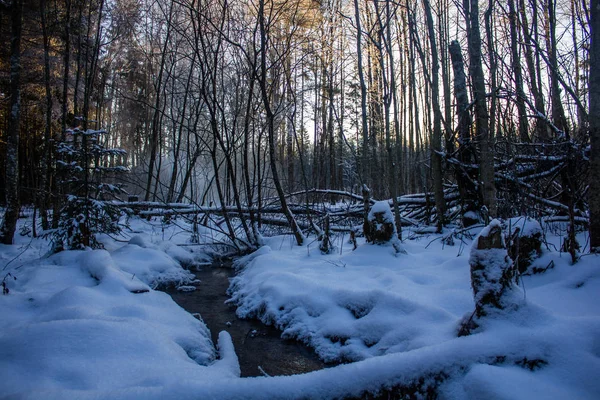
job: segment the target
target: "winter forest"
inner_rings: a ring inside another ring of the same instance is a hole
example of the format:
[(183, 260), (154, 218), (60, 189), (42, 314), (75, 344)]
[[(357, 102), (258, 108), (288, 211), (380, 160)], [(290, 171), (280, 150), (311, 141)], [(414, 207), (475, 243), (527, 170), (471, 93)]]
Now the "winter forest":
[(590, 399), (600, 397), (600, 76), (600, 0), (563, 0), (0, 0), (0, 394), (0, 398), (179, 399), (183, 398), (296, 399), (472, 399)]

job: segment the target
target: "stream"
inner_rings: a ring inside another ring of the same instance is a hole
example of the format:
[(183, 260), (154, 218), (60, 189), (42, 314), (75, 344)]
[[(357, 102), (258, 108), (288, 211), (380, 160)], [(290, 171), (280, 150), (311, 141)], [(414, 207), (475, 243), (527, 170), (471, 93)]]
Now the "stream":
[(235, 275), (235, 269), (217, 265), (203, 267), (195, 273), (200, 282), (196, 284), (196, 290), (191, 292), (182, 292), (172, 289), (166, 291), (178, 305), (193, 314), (199, 314), (210, 330), (213, 343), (217, 343), (218, 333), (224, 329), (231, 335), (239, 361), (242, 377), (288, 375), (304, 373), (325, 368), (329, 365), (321, 361), (311, 348), (297, 341), (281, 339), (281, 331), (271, 326), (267, 326), (255, 319), (240, 319), (235, 315), (236, 306), (224, 302), (229, 298), (226, 293), (229, 286), (229, 279)]

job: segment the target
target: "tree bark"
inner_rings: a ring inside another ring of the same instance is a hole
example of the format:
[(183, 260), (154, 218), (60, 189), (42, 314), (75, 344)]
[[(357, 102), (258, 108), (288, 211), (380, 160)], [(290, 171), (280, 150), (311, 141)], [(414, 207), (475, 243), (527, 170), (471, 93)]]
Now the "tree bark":
[[(472, 123), (472, 119), (469, 110), (469, 102), (464, 69), (464, 62), (458, 41), (453, 41), (449, 47), (454, 76), (454, 93), (456, 98), (458, 123), (457, 129), (459, 138), (458, 158), (462, 165), (457, 166), (455, 170), (456, 179), (463, 204), (463, 210), (465, 213), (469, 211), (478, 212), (478, 207), (476, 177), (473, 177), (465, 167), (472, 163), (472, 147), (470, 134), (470, 130)], [(463, 225), (467, 226), (476, 222), (469, 218), (463, 218)]]
[(298, 245), (302, 246), (304, 242), (304, 235), (287, 204), (286, 197), (280, 182), (276, 165), (275, 136), (275, 116), (271, 107), (269, 93), (267, 89), (267, 33), (265, 23), (265, 0), (259, 0), (259, 14), (258, 14), (260, 33), (260, 45), (261, 69), (259, 82), (263, 101), (265, 109), (268, 137), (269, 155), (269, 159), (272, 177), (279, 199), (281, 203), (282, 209)]
[(590, 157), (590, 188), (588, 198), (590, 213), (590, 222), (589, 226), (590, 234), (590, 248), (592, 252), (600, 252), (600, 179), (597, 178), (600, 176), (600, 69), (593, 67), (600, 64), (600, 0), (591, 0), (591, 4), (590, 11), (591, 15), (590, 28), (591, 33), (590, 56), (591, 66), (589, 80), (590, 99), (589, 120), (589, 130), (591, 146)]
[(361, 101), (361, 119), (363, 140), (362, 147), (361, 168), (359, 169), (360, 177), (363, 182), (369, 175), (367, 166), (369, 129), (368, 128), (367, 96), (367, 91), (363, 69), (362, 44), (362, 29), (360, 15), (359, 0), (354, 0), (355, 18), (357, 33), (356, 37), (357, 47), (357, 66), (360, 85)]
[(467, 25), (467, 31), (468, 49), (470, 60), (469, 71), (473, 88), (474, 101), (475, 105), (476, 129), (476, 139), (479, 144), (480, 161), (479, 176), (480, 184), (482, 188), (482, 194), (483, 204), (487, 209), (490, 217), (495, 217), (497, 212), (496, 195), (496, 191), (494, 179), (494, 159), (489, 136), (489, 117), (486, 102), (486, 94), (485, 83), (482, 65), (481, 42), (478, 0), (465, 0), (463, 1)]
[(518, 49), (517, 24), (517, 16), (515, 4), (515, 0), (508, 0), (511, 49), (511, 64), (514, 75), (514, 79), (517, 98), (516, 100), (518, 115), (519, 138), (521, 142), (529, 142), (528, 126), (525, 102), (525, 94), (523, 86), (523, 79), (520, 59)]
[(6, 150), (6, 172), (5, 170), (6, 182), (5, 192), (6, 200), (6, 211), (4, 215), (3, 223), (0, 227), (0, 243), (12, 245), (20, 207), (19, 196), (19, 129), (21, 109), (20, 95), (21, 49), (22, 13), (23, 4), (21, 0), (13, 0), (11, 7), (11, 23), (10, 64), (10, 112), (8, 122)]
[[(150, 145), (150, 156), (145, 194), (145, 202), (150, 199), (153, 176), (157, 153), (158, 145), (161, 115), (160, 109), (162, 81), (167, 54), (166, 50), (168, 45), (172, 27), (171, 26), (171, 22), (173, 11), (174, 1), (171, 1), (167, 23), (167, 29), (166, 36), (161, 55), (161, 61), (155, 87), (156, 92), (155, 97), (154, 112), (152, 122), (152, 131)], [(158, 182), (158, 175), (156, 179)]]
[(52, 100), (50, 76), (50, 57), (49, 55), (50, 41), (48, 34), (46, 19), (47, 8), (46, 5), (46, 0), (40, 0), (40, 12), (44, 52), (44, 74), (46, 105), (46, 117), (44, 133), (44, 141), (43, 170), (40, 176), (40, 185), (42, 193), (39, 197), (40, 214), (42, 222), (42, 228), (45, 230), (49, 228), (47, 208), (49, 204), (52, 172), (52, 147), (51, 143), (52, 133)]
[[(538, 84), (536, 69), (532, 49), (533, 45), (531, 35), (529, 28), (525, 5), (525, 0), (519, 0), (519, 12), (521, 16), (521, 23), (523, 35), (523, 43), (525, 59), (530, 78), (529, 83), (534, 99), (536, 109), (543, 113), (545, 108), (544, 99)], [(536, 123), (536, 130), (537, 140), (548, 140), (548, 130), (546, 124), (539, 120)]]
[(432, 77), (431, 90), (434, 115), (433, 118), (433, 132), (431, 144), (432, 174), (435, 204), (437, 216), (437, 229), (438, 233), (442, 231), (445, 215), (446, 207), (443, 190), (442, 151), (442, 139), (441, 122), (443, 118), (440, 105), (439, 84), (439, 58), (436, 41), (432, 14), (429, 0), (423, 0), (423, 5), (425, 13), (432, 59), (432, 69), (431, 73)]

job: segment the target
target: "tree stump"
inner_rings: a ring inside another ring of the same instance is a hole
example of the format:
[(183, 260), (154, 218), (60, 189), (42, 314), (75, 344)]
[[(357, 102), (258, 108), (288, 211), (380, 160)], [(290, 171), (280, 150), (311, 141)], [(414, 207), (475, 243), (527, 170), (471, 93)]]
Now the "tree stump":
[(389, 243), (392, 239), (397, 238), (396, 233), (396, 228), (394, 222), (394, 217), (388, 202), (386, 201), (379, 201), (372, 206), (368, 216), (368, 225), (372, 243), (377, 244), (384, 244)]
[(509, 256), (515, 261), (517, 270), (521, 273), (525, 273), (534, 260), (541, 256), (542, 248), (541, 250), (543, 232), (539, 223), (534, 219), (526, 217), (513, 218), (508, 221), (507, 232), (509, 238), (508, 249)]
[(493, 220), (480, 234), (475, 241), (471, 250), (469, 262), (471, 269), (471, 281), (475, 302), (475, 316), (481, 317), (496, 309), (503, 309), (508, 305), (506, 295), (513, 287), (513, 263), (507, 251), (502, 233), (502, 226), (498, 220)]

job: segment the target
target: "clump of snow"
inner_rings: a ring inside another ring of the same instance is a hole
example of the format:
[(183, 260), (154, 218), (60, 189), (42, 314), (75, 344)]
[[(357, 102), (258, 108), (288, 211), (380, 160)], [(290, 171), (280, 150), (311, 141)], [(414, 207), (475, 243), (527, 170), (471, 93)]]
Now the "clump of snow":
[(213, 369), (217, 369), (221, 371), (223, 375), (235, 378), (240, 378), (241, 372), (239, 361), (237, 357), (232, 339), (229, 333), (225, 331), (220, 331), (218, 337), (218, 346), (219, 358), (213, 366)]
[(195, 277), (194, 274), (183, 269), (177, 261), (163, 251), (154, 248), (142, 247), (136, 244), (129, 243), (113, 252), (112, 258), (117, 266), (121, 269), (133, 275), (151, 287), (156, 288), (160, 286), (171, 285), (179, 286), (191, 283)]
[(129, 244), (134, 245), (136, 245), (143, 248), (151, 248), (155, 247), (151, 242), (148, 237), (141, 235), (135, 235), (129, 240)]
[(179, 263), (185, 268), (190, 268), (196, 266), (200, 263), (210, 261), (210, 257), (205, 253), (199, 253), (195, 254), (191, 253), (184, 248), (170, 241), (158, 240), (158, 243), (154, 244), (148, 235), (139, 235), (139, 234), (132, 237), (129, 241), (129, 245), (136, 245), (142, 248), (151, 249), (156, 249), (164, 252)]
[(177, 290), (183, 292), (192, 292), (196, 290), (196, 288), (195, 286), (187, 285), (182, 285), (177, 287)]
[(377, 201), (372, 205), (368, 215), (368, 220), (374, 220), (376, 215), (379, 215), (378, 221), (383, 222), (394, 224), (394, 217), (392, 211), (388, 202), (386, 201)]
[(242, 257), (240, 257), (234, 260), (232, 265), (236, 270), (244, 268), (245, 266), (249, 264), (258, 257), (269, 253), (273, 251), (268, 245), (264, 245), (255, 251)]
[(539, 222), (533, 218), (527, 217), (522, 217), (509, 218), (505, 223), (506, 227), (506, 233), (511, 236), (515, 234), (518, 229), (518, 235), (528, 237), (540, 236), (540, 238), (543, 234), (543, 230)]
[(114, 264), (113, 260), (108, 252), (104, 250), (96, 251), (84, 251), (76, 261), (84, 271), (88, 273), (94, 278), (98, 280), (101, 285), (116, 288), (124, 288), (133, 293), (140, 292), (145, 292), (149, 291), (148, 285), (135, 278), (136, 277), (125, 273)]
[(191, 253), (184, 248), (167, 241), (163, 241), (158, 244), (157, 247), (159, 250), (163, 251), (178, 262), (185, 268), (190, 268), (194, 267), (198, 265), (198, 263), (210, 261), (210, 258), (206, 254), (202, 253), (198, 255)]
[[(240, 317), (256, 317), (283, 330), (283, 336), (296, 338), (314, 347), (318, 354), (326, 361), (357, 360), (400, 351), (405, 351), (450, 338), (454, 335), (456, 321), (473, 304), (469, 294), (468, 269), (461, 268), (456, 259), (443, 261), (434, 259), (430, 261), (425, 253), (409, 255), (401, 268), (396, 257), (378, 246), (363, 246), (354, 251), (333, 257), (345, 265), (345, 269), (324, 261), (323, 256), (314, 257), (299, 249), (295, 251), (267, 251), (254, 257), (231, 283), (232, 302), (239, 306), (237, 312)], [(422, 292), (429, 284), (438, 288), (434, 294)]]

